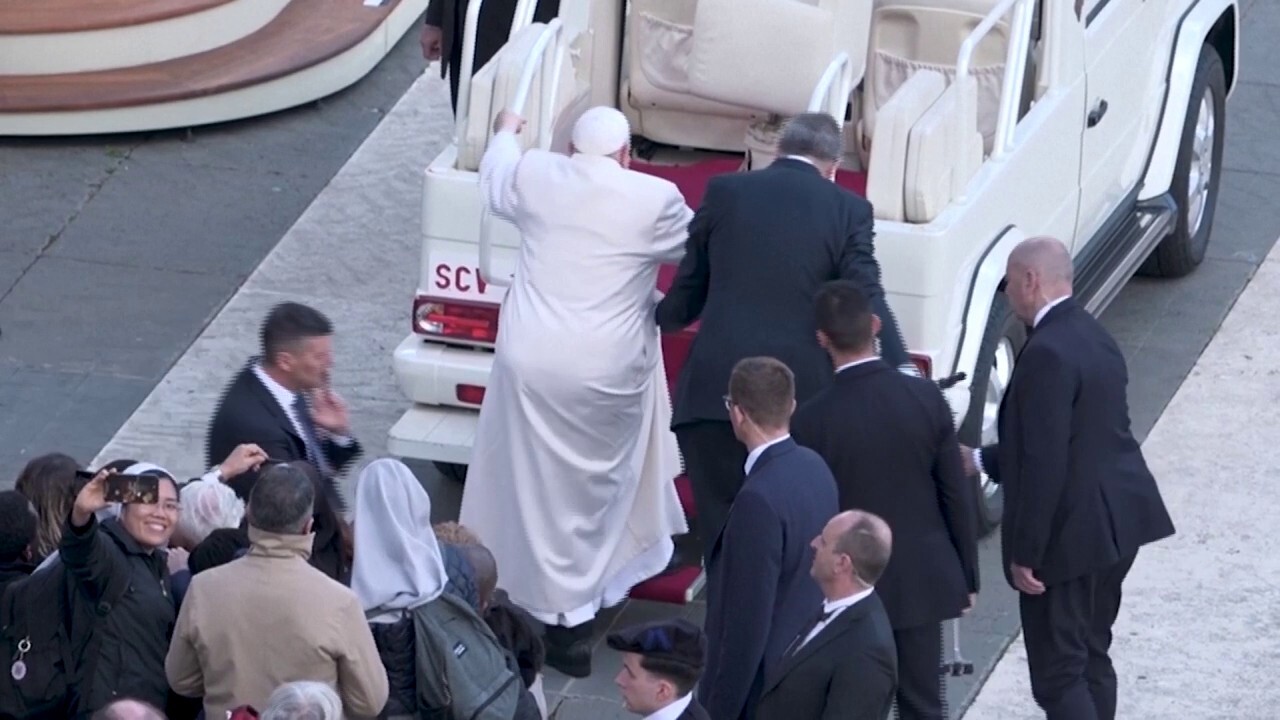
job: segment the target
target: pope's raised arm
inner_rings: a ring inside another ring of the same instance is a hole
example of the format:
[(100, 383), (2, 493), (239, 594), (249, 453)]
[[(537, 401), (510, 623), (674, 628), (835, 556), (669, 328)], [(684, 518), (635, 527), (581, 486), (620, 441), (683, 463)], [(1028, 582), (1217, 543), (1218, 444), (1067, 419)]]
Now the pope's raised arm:
[(673, 188), (673, 192), (669, 196), (664, 207), (655, 224), (654, 245), (657, 256), (663, 263), (679, 263), (684, 256), (689, 226), (694, 214), (679, 191)]
[(507, 110), (502, 110), (495, 119), (494, 133), (482, 158), (480, 169), (481, 190), (490, 213), (513, 222), (518, 203), (516, 184), (517, 170), (522, 154), (516, 135), (524, 124), (523, 119)]

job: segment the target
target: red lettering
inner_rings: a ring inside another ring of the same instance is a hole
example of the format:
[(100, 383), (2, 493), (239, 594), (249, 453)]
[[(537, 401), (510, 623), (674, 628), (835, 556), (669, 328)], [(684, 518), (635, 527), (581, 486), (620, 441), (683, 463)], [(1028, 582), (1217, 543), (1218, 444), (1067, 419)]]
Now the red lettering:
[(448, 289), (450, 282), (449, 272), (451, 269), (449, 265), (444, 263), (442, 263), (436, 266), (436, 277), (435, 286), (440, 290)]
[(471, 286), (466, 279), (472, 272), (470, 268), (464, 267), (458, 267), (455, 271), (455, 284), (458, 290), (462, 292), (467, 292), (471, 290)]

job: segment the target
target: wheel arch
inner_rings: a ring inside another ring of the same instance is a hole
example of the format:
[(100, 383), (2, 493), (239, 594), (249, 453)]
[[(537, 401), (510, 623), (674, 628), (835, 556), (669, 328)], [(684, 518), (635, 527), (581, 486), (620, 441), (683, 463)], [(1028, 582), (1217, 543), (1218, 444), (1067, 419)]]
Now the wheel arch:
[(1214, 48), (1222, 60), (1226, 74), (1228, 98), (1238, 84), (1239, 50), (1239, 12), (1236, 0), (1197, 0), (1188, 8), (1179, 21), (1166, 78), (1164, 102), (1157, 134), (1142, 182), (1139, 200), (1146, 200), (1168, 192), (1171, 186), (1184, 123), (1201, 50), (1206, 44)]
[(962, 383), (965, 388), (969, 387), (979, 360), (978, 356), (983, 342), (988, 319), (1001, 283), (1004, 278), (1008, 257), (1015, 246), (1027, 238), (1026, 234), (1014, 225), (1008, 225), (991, 240), (981, 254), (971, 275), (964, 308), (962, 312), (960, 334), (950, 373), (965, 372), (969, 377)]

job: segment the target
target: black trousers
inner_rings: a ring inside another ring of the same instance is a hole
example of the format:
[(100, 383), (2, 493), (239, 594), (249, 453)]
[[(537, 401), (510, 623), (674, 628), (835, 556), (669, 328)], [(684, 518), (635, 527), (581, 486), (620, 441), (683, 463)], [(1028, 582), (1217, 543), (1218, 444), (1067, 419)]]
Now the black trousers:
[(698, 421), (676, 427), (677, 441), (684, 460), (685, 472), (690, 479), (697, 511), (695, 528), (702, 545), (704, 561), (708, 557), (715, 542), (726, 521), (730, 507), (745, 479), (744, 469), (747, 453), (745, 446), (734, 436), (732, 425), (727, 421)]
[(898, 686), (896, 696), (896, 717), (900, 720), (946, 720), (944, 678), (940, 672), (943, 654), (942, 622), (933, 622), (909, 628), (895, 629), (894, 634), (898, 660)]
[(1036, 596), (1020, 594), (1020, 610), (1033, 696), (1050, 720), (1115, 720), (1117, 698), (1117, 679), (1109, 654), (1112, 638), (1112, 628), (1121, 604), (1122, 584), (1135, 559), (1134, 554), (1103, 570), (1079, 578), (1048, 586), (1043, 594)]

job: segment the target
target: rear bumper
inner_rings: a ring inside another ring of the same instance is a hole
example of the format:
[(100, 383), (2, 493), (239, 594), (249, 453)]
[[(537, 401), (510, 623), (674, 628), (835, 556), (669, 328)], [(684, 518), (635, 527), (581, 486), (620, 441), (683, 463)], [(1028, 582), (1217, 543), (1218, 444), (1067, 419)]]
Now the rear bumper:
[(462, 464), (469, 464), (477, 427), (479, 412), (473, 409), (414, 405), (394, 424), (389, 433), (387, 445), (390, 454), (402, 458)]
[(393, 353), (393, 368), (400, 389), (407, 399), (417, 404), (450, 406), (478, 409), (478, 405), (460, 402), (457, 395), (457, 385), (486, 386), (492, 367), (494, 355), (491, 350), (452, 347), (437, 343), (424, 341), (421, 336), (411, 334), (402, 341)]

